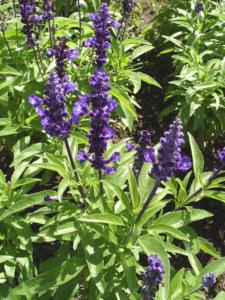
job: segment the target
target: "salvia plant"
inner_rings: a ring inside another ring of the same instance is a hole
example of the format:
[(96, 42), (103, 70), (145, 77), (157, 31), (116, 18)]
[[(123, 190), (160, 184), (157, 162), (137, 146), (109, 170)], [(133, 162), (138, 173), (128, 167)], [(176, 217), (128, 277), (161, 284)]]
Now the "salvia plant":
[(190, 1), (186, 10), (182, 9), (178, 4), (173, 6), (170, 20), (167, 21), (173, 29), (169, 32), (169, 36), (165, 31), (164, 37), (167, 47), (164, 47), (162, 53), (172, 53), (172, 57), (175, 73), (167, 92), (166, 99), (171, 105), (165, 109), (161, 116), (164, 116), (173, 111), (179, 112), (187, 130), (191, 130), (201, 142), (209, 142), (212, 138), (216, 139), (224, 130), (224, 92), (223, 88), (224, 76), (224, 47), (223, 43), (224, 31), (224, 18), (222, 16), (224, 12), (224, 1)]
[[(155, 123), (131, 136), (140, 112), (139, 93), (143, 82), (161, 88), (159, 83), (143, 71), (144, 54), (153, 49), (152, 44), (131, 30), (132, 15), (139, 5), (136, 1), (76, 1), (49, 1), (20, 0), (16, 1), (2, 1), (0, 9), (1, 22), (0, 77), (0, 127), (2, 157), (0, 175), (0, 299), (14, 300), (59, 299), (171, 300), (224, 299), (225, 291), (216, 289), (225, 270), (225, 259), (220, 251), (198, 232), (199, 221), (213, 220), (213, 213), (202, 208), (201, 204), (207, 199), (214, 205), (216, 201), (224, 205), (225, 193), (225, 144), (214, 151), (215, 160), (210, 165), (205, 163), (203, 155), (192, 133), (185, 130), (182, 109), (174, 108), (174, 117), (170, 119), (170, 124), (162, 124), (160, 131)], [(194, 1), (191, 14), (195, 20), (195, 35), (205, 11), (212, 4)], [(211, 258), (206, 261), (202, 259), (203, 253)], [(187, 35), (184, 21), (183, 35)], [(186, 88), (180, 85), (180, 90)]]

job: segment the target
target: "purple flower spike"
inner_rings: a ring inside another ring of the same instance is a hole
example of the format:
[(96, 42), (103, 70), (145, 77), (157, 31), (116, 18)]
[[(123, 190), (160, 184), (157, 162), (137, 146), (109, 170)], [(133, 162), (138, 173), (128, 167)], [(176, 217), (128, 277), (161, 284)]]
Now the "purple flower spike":
[(128, 18), (132, 12), (133, 9), (135, 5), (135, 1), (133, 0), (123, 0), (122, 5), (122, 13), (125, 18)]
[(198, 5), (195, 6), (195, 12), (198, 14), (202, 11), (204, 10), (204, 3), (200, 2), (196, 4)]
[(24, 25), (23, 26), (23, 33), (26, 34), (27, 38), (27, 42), (28, 46), (32, 47), (36, 45), (39, 34), (39, 33), (36, 27), (37, 23), (41, 22), (42, 20), (42, 16), (36, 14), (36, 5), (33, 1), (29, 0), (19, 0), (19, 4), (21, 17), (21, 20)]
[(41, 123), (46, 133), (52, 136), (57, 136), (63, 139), (67, 138), (68, 136), (71, 125), (68, 119), (68, 113), (66, 109), (65, 94), (64, 88), (61, 82), (61, 80), (55, 72), (52, 72), (49, 77), (46, 84), (45, 97), (43, 100), (37, 96), (33, 95), (29, 97), (29, 101), (36, 109), (41, 119)]
[(52, 20), (54, 17), (54, 7), (53, 0), (44, 0), (43, 3), (44, 19), (47, 20)]
[(143, 280), (142, 292), (144, 300), (154, 299), (155, 295), (155, 293), (159, 285), (159, 284), (163, 282), (164, 271), (164, 267), (162, 261), (156, 256), (152, 255), (148, 257), (148, 265), (147, 270), (143, 273), (142, 274), (142, 282)]
[(218, 151), (218, 156), (221, 164), (224, 165), (225, 163), (225, 146), (223, 149)]
[(111, 163), (116, 162), (120, 159), (120, 153), (114, 153), (109, 160), (104, 159), (104, 154), (107, 148), (108, 142), (110, 140), (114, 137), (114, 129), (109, 125), (110, 113), (116, 109), (118, 103), (107, 93), (111, 88), (109, 81), (110, 79), (103, 66), (106, 61), (107, 49), (110, 48), (110, 27), (117, 26), (109, 12), (107, 4), (103, 3), (97, 12), (90, 14), (90, 18), (94, 24), (93, 28), (95, 32), (95, 36), (90, 38), (85, 44), (88, 47), (92, 47), (95, 49), (96, 59), (96, 70), (90, 79), (89, 82), (91, 89), (90, 95), (81, 96), (79, 101), (74, 104), (72, 118), (72, 122), (78, 124), (80, 117), (86, 114), (90, 115), (91, 122), (90, 131), (87, 136), (88, 136), (90, 145), (88, 153), (89, 153), (89, 160), (94, 168), (100, 172), (104, 171), (108, 174), (112, 174), (115, 172), (115, 168), (107, 165)]
[(73, 49), (69, 49), (68, 45), (67, 47), (67, 43), (68, 39), (65, 37), (58, 37), (59, 44), (54, 46), (53, 49), (48, 49), (46, 52), (46, 56), (48, 56), (50, 58), (54, 56), (56, 60), (56, 70), (58, 75), (62, 80), (63, 81), (68, 81), (68, 76), (67, 78), (65, 69), (67, 61), (73, 61), (78, 57), (79, 53), (79, 51)]
[(202, 282), (202, 286), (207, 288), (211, 288), (216, 282), (216, 274), (213, 272), (212, 272), (205, 274), (203, 277)]
[(134, 144), (127, 142), (126, 141), (126, 145), (128, 152), (129, 152), (133, 150), (137, 150), (137, 154), (136, 154), (139, 161), (139, 162), (143, 163), (144, 162), (151, 162), (153, 161), (155, 156), (154, 149), (151, 147), (152, 143), (151, 141), (152, 137), (155, 133), (154, 131), (150, 131), (144, 130), (141, 135), (141, 136), (138, 141), (138, 146), (135, 146)]
[(184, 139), (183, 128), (181, 120), (177, 118), (170, 127), (170, 130), (165, 132), (163, 137), (160, 140), (160, 145), (158, 149), (157, 154), (153, 155), (154, 159), (152, 159), (153, 168), (151, 169), (150, 174), (154, 174), (157, 178), (157, 179), (161, 181), (165, 181), (174, 176), (177, 170), (183, 171), (187, 171), (191, 166), (191, 162), (189, 158), (181, 155), (181, 147), (184, 143)]
[(98, 11), (89, 15), (89, 16), (91, 20), (94, 24), (93, 28), (95, 32), (95, 36), (86, 41), (85, 46), (87, 47), (91, 47), (95, 48), (96, 54), (96, 62), (98, 67), (104, 66), (102, 65), (106, 63), (106, 61), (107, 49), (110, 48), (110, 28), (113, 27), (115, 28), (118, 27), (118, 22), (115, 21), (112, 16), (109, 12), (108, 7), (106, 3), (103, 3), (100, 7)]

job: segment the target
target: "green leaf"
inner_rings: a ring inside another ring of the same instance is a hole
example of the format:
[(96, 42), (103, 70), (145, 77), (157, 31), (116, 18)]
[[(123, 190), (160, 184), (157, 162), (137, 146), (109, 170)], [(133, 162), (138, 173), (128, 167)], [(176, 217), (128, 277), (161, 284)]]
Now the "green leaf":
[(154, 185), (155, 181), (154, 179), (149, 176), (149, 171), (151, 168), (151, 163), (144, 163), (141, 169), (140, 176), (139, 174), (138, 181), (138, 187), (140, 198), (140, 202), (144, 202), (147, 198), (150, 192)]
[(0, 221), (2, 221), (7, 217), (16, 213), (24, 210), (35, 205), (42, 204), (44, 205), (44, 197), (47, 195), (51, 195), (54, 193), (51, 191), (46, 190), (41, 192), (35, 193), (21, 197), (21, 200), (18, 201), (9, 208), (0, 213)]
[(129, 79), (132, 83), (134, 87), (134, 94), (138, 93), (138, 92), (141, 88), (141, 80), (139, 76), (137, 76), (137, 73), (131, 71), (127, 71), (126, 73), (125, 71), (125, 75), (127, 75)]
[(206, 253), (207, 253), (216, 258), (220, 258), (220, 254), (218, 252), (213, 246), (212, 244), (211, 244), (206, 240), (200, 237), (197, 239), (199, 239), (200, 249)]
[(5, 262), (6, 261), (11, 261), (15, 259), (13, 256), (5, 255), (0, 255), (0, 264)]
[(128, 170), (128, 179), (130, 194), (134, 210), (135, 209), (138, 207), (139, 203), (139, 195), (138, 191), (137, 184), (135, 176), (131, 167), (129, 167)]
[(137, 58), (145, 53), (150, 51), (151, 50), (155, 48), (151, 45), (143, 45), (145, 46), (141, 46), (135, 49), (134, 50), (131, 56), (131, 60), (133, 60)]
[(140, 79), (146, 83), (150, 85), (151, 85), (161, 88), (161, 85), (154, 79), (149, 75), (141, 72), (137, 72), (137, 77), (138, 75)]
[(85, 257), (86, 262), (88, 266), (92, 280), (93, 280), (95, 285), (98, 289), (100, 293), (104, 295), (106, 284), (104, 278), (104, 251), (105, 251), (104, 247), (101, 247), (104, 245), (102, 239), (98, 237), (98, 234), (94, 234), (93, 232), (87, 234), (81, 239), (81, 243), (84, 251)]
[(123, 267), (125, 275), (128, 285), (130, 292), (132, 293), (137, 289), (137, 285), (136, 266), (136, 261), (133, 255), (126, 253), (120, 255), (121, 260)]
[(193, 209), (189, 210), (185, 210), (174, 212), (167, 213), (160, 217), (152, 223), (154, 224), (152, 225), (159, 225), (159, 224), (171, 226), (175, 228), (179, 228), (193, 222), (207, 218), (213, 216), (213, 214), (201, 209)]
[(190, 145), (191, 146), (192, 158), (193, 162), (193, 166), (195, 177), (195, 178), (199, 179), (199, 177), (203, 171), (204, 169), (204, 159), (202, 154), (195, 140), (191, 134), (189, 133), (188, 133)]
[(225, 298), (225, 292), (223, 291), (222, 291), (213, 299), (216, 300), (224, 300)]
[(183, 267), (182, 269), (177, 272), (173, 278), (170, 285), (170, 290), (169, 299), (172, 300), (183, 299), (183, 287), (182, 282), (184, 279), (184, 275), (185, 271)]
[(18, 165), (24, 160), (35, 155), (45, 151), (47, 148), (47, 144), (40, 143), (36, 143), (28, 147), (24, 150), (19, 153), (21, 154), (16, 155), (15, 160), (14, 158), (13, 166), (17, 166)]
[(142, 44), (151, 45), (150, 42), (149, 42), (146, 40), (142, 38), (136, 37), (132, 38), (134, 37), (130, 38), (128, 38), (123, 41), (124, 46), (125, 45), (127, 45), (134, 44), (132, 45), (138, 44)]
[(77, 220), (81, 222), (92, 223), (100, 223), (111, 224), (116, 225), (125, 226), (125, 225), (121, 218), (115, 215), (109, 214), (95, 214), (91, 215), (86, 215), (80, 216)]
[(19, 127), (18, 125), (9, 125), (5, 127), (1, 130), (0, 131), (0, 137), (5, 136), (12, 135), (16, 135), (14, 134), (18, 133)]
[(33, 295), (33, 296), (40, 292), (42, 292), (45, 290), (62, 285), (65, 283), (78, 276), (84, 267), (82, 259), (76, 256), (69, 259), (64, 263), (57, 267), (50, 269), (50, 270), (31, 279), (23, 282), (13, 289), (11, 293), (13, 295), (26, 295), (27, 291)]
[(203, 270), (201, 274), (201, 276), (202, 276), (207, 273), (212, 272), (216, 273), (216, 275), (217, 277), (224, 273), (225, 269), (225, 257), (223, 257), (207, 265)]
[(155, 203), (156, 204), (151, 203), (149, 208), (147, 209), (146, 210), (143, 215), (141, 219), (139, 220), (137, 224), (138, 226), (142, 226), (151, 219), (151, 217), (155, 216), (155, 214), (165, 207), (168, 202), (166, 201), (162, 201)]
[(160, 233), (165, 233), (171, 234), (172, 237), (180, 240), (189, 241), (188, 237), (182, 232), (180, 230), (176, 229), (171, 226), (165, 225), (152, 225), (148, 230), (149, 233), (155, 233), (153, 232)]
[(10, 66), (7, 65), (5, 66), (4, 67), (0, 69), (0, 74), (7, 75), (20, 75), (22, 74), (15, 69)]
[(130, 99), (128, 95), (118, 86), (114, 84), (110, 92), (111, 95), (119, 100), (121, 106), (128, 110), (129, 113), (136, 119), (137, 119), (137, 116), (135, 111), (131, 103), (130, 104)]
[(204, 196), (207, 197), (217, 200), (221, 201), (221, 202), (225, 203), (225, 192), (220, 191), (208, 190), (206, 191), (204, 191)]

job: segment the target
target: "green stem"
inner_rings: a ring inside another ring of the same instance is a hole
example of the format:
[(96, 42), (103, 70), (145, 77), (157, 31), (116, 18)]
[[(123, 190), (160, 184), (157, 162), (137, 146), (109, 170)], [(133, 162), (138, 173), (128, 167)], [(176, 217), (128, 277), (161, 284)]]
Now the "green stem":
[(81, 9), (80, 0), (77, 0), (78, 11), (79, 17), (79, 49), (81, 49), (81, 45), (82, 31), (81, 15)]
[(208, 187), (217, 176), (220, 172), (223, 167), (223, 164), (222, 166), (213, 172), (212, 173), (208, 180), (207, 180), (206, 184), (199, 188), (185, 199), (181, 204), (176, 207), (175, 211), (182, 208), (186, 205), (195, 197)]
[(78, 184), (78, 189), (84, 201), (84, 204), (86, 204), (85, 193), (81, 185), (80, 184), (80, 180), (77, 170), (77, 168), (73, 159), (69, 144), (67, 139), (64, 140), (64, 141), (67, 152), (72, 168), (74, 172), (75, 179)]
[(12, 59), (13, 57), (12, 52), (10, 48), (9, 44), (5, 35), (5, 31), (2, 22), (1, 24), (1, 28), (3, 36), (4, 41), (8, 51), (11, 57)]
[(139, 221), (148, 207), (152, 199), (160, 185), (161, 181), (160, 180), (156, 180), (156, 181), (151, 191), (151, 192), (148, 197), (142, 208), (138, 214), (136, 219), (135, 222), (136, 224)]
[(37, 54), (35, 47), (33, 47), (34, 55), (36, 63), (38, 67), (38, 69), (41, 75), (43, 80), (44, 80), (43, 74), (40, 66)]

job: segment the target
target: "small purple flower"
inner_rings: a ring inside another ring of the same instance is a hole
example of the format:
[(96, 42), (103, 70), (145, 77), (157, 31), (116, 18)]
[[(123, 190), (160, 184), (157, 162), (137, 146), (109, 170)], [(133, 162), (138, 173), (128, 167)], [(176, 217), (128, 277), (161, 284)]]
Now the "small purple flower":
[(76, 90), (77, 86), (78, 85), (74, 83), (68, 80), (69, 81), (64, 82), (63, 84), (64, 90), (64, 94), (68, 94), (72, 93)]
[(29, 97), (29, 101), (31, 105), (35, 108), (37, 108), (43, 103), (43, 99), (42, 99), (39, 97), (35, 95), (33, 95)]
[(69, 49), (71, 50), (68, 50), (67, 56), (68, 60), (72, 62), (72, 61), (76, 60), (79, 55), (79, 51), (74, 49)]
[(109, 159), (110, 164), (112, 161), (114, 163), (120, 161), (120, 159), (121, 157), (119, 152), (114, 152)]
[(147, 147), (149, 148), (145, 148), (147, 149), (145, 150), (143, 156), (144, 154), (143, 160), (144, 158), (144, 162), (152, 162), (156, 160), (155, 156), (155, 152), (153, 148), (151, 147)]
[(44, 201), (47, 202), (56, 200), (58, 198), (55, 196), (51, 196), (47, 195), (44, 197)]
[(115, 173), (116, 171), (116, 169), (112, 167), (108, 166), (105, 166), (105, 170), (107, 175), (111, 175)]
[(82, 150), (80, 150), (77, 154), (77, 156), (76, 157), (78, 161), (83, 162), (87, 161), (88, 159), (88, 153), (86, 151)]
[(177, 165), (177, 169), (181, 171), (182, 172), (186, 172), (192, 167), (192, 163), (190, 157), (186, 156), (183, 156), (182, 158), (178, 160)]
[(163, 282), (164, 278), (164, 267), (162, 262), (156, 255), (152, 255), (148, 257), (148, 265), (147, 270), (143, 273), (142, 274), (142, 279), (143, 283), (142, 290), (144, 300), (154, 299), (155, 295), (155, 292), (160, 284)]
[(216, 274), (213, 272), (212, 272), (205, 274), (203, 277), (202, 282), (202, 286), (207, 288), (211, 288), (216, 282)]
[(32, 17), (32, 21), (37, 23), (42, 21), (42, 16), (40, 15), (35, 15)]
[(136, 150), (137, 147), (133, 144), (127, 141), (126, 142), (126, 147), (128, 152), (131, 152), (132, 150)]
[(88, 115), (89, 113), (88, 107), (91, 101), (91, 99), (90, 95), (86, 94), (87, 95), (80, 95), (79, 97), (79, 101), (75, 102), (73, 109), (71, 121), (72, 123), (77, 125), (79, 122), (81, 117), (85, 115)]
[(204, 10), (204, 3), (200, 2), (196, 4), (195, 8), (195, 12), (198, 14), (202, 11)]
[(55, 51), (52, 49), (48, 49), (48, 51), (47, 49), (45, 53), (48, 58), (52, 58), (55, 54)]
[(221, 164), (224, 165), (225, 163), (225, 146), (223, 149), (218, 151), (218, 156)]

